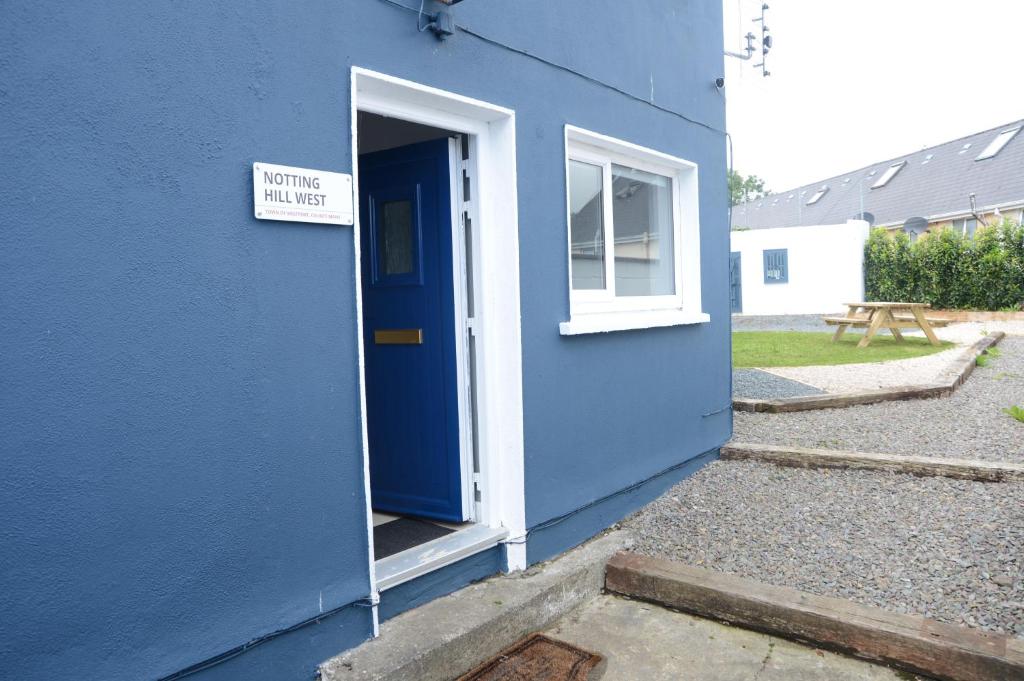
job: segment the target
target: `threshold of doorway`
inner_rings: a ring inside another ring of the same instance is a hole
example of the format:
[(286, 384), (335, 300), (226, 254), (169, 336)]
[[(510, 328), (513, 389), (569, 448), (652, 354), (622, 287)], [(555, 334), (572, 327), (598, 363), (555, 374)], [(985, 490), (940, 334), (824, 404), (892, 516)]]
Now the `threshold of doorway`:
[(506, 528), (494, 528), (479, 524), (474, 524), (465, 528), (376, 561), (375, 570), (378, 591), (383, 591), (401, 584), (495, 546), (509, 535)]

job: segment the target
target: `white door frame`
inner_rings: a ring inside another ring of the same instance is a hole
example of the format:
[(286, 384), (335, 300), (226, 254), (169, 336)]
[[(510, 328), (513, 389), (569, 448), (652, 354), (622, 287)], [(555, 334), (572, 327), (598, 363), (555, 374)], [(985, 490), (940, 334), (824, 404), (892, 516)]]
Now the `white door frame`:
[[(471, 158), (475, 160), (477, 186), (473, 186), (473, 281), (466, 284), (473, 287), (476, 314), (473, 324), (477, 353), (475, 391), (480, 468), (481, 512), (476, 521), (490, 527), (506, 529), (508, 570), (518, 570), (526, 567), (521, 333), (516, 170), (515, 113), (509, 109), (359, 67), (351, 67), (351, 135), (354, 195), (359, 198), (357, 111), (363, 111), (468, 134)], [(373, 528), (370, 492), (363, 340), (359, 209), (356, 205), (354, 224), (355, 277), (362, 441), (371, 588), (376, 602), (377, 587), (373, 553)]]
[[(452, 138), (448, 140), (448, 153), (451, 230), (453, 291), (454, 295), (454, 328), (457, 400), (460, 455), (461, 504), (462, 518), (468, 521), (476, 521), (479, 514), (475, 500), (473, 424), (473, 406), (471, 401), (475, 392), (471, 370), (469, 337), (472, 332), (472, 320), (469, 316), (466, 242), (463, 212), (473, 211), (472, 224), (476, 222), (474, 207), (463, 198), (462, 162), (461, 158), (462, 144), (469, 144), (468, 137), (463, 141)], [(472, 184), (476, 183), (475, 172), (470, 164), (465, 165)]]

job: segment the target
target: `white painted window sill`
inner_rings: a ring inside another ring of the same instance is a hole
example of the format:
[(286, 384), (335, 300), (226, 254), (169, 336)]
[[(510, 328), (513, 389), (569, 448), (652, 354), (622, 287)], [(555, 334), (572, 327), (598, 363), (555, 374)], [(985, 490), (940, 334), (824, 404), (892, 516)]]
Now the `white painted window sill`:
[(561, 322), (559, 326), (560, 334), (565, 336), (674, 326), (706, 323), (710, 323), (710, 315), (706, 313), (696, 313), (675, 309), (677, 310), (658, 310), (594, 313), (574, 316), (570, 321)]

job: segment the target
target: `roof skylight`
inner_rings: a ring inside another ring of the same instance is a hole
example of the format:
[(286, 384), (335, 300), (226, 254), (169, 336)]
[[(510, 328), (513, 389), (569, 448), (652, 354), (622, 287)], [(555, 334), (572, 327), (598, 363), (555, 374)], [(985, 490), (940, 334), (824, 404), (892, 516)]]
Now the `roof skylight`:
[(874, 189), (883, 187), (906, 165), (906, 161), (901, 161), (891, 165), (879, 179), (875, 181), (871, 188)]
[(976, 157), (976, 161), (984, 160), (996, 156), (1006, 145), (1020, 130), (1022, 126), (1018, 126), (1005, 130), (999, 133), (980, 154)]
[(828, 190), (828, 186), (823, 186), (807, 201), (806, 205), (812, 205), (818, 202), (825, 194)]

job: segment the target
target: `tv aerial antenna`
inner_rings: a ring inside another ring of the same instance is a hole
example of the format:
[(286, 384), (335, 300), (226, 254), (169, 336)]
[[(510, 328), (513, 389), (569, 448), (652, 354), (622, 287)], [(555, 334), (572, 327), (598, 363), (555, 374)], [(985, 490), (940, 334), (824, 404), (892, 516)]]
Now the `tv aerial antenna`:
[(759, 16), (754, 18), (751, 22), (760, 24), (760, 50), (754, 45), (758, 39), (754, 32), (748, 32), (744, 37), (746, 45), (741, 52), (725, 51), (725, 55), (746, 61), (752, 59), (755, 53), (760, 51), (761, 61), (753, 66), (760, 69), (763, 77), (767, 77), (771, 75), (766, 66), (767, 57), (773, 45), (773, 39), (765, 22), (765, 15), (770, 6), (766, 3), (762, 3)]

